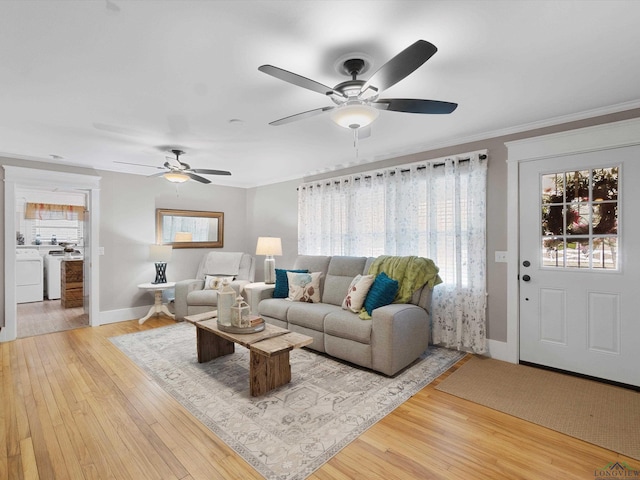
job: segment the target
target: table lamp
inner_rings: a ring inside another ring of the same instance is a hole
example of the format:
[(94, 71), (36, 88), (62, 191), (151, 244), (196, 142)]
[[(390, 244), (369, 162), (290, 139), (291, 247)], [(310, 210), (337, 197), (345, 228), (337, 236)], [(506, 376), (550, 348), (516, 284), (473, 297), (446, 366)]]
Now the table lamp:
[(156, 276), (155, 281), (150, 283), (156, 284), (167, 283), (166, 272), (167, 261), (171, 260), (172, 249), (171, 245), (150, 245), (149, 250), (149, 259), (155, 262)]
[(276, 237), (259, 237), (258, 240), (256, 250), (256, 255), (266, 255), (264, 266), (264, 270), (265, 284), (275, 284), (276, 277), (275, 272), (275, 262), (274, 255), (282, 255), (281, 239)]

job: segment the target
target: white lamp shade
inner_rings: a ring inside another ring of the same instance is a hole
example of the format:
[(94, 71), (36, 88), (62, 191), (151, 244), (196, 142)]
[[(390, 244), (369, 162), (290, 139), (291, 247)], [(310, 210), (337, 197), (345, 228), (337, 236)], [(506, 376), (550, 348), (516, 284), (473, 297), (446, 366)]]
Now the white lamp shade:
[(282, 250), (281, 239), (277, 237), (259, 237), (258, 240), (256, 250), (256, 255), (265, 255), (269, 256), (278, 255), (278, 256), (282, 255)]
[(149, 245), (149, 260), (156, 262), (166, 262), (170, 260), (172, 253), (172, 249), (171, 245)]
[(183, 173), (177, 172), (168, 172), (163, 175), (164, 178), (173, 183), (183, 183), (189, 180), (190, 178), (189, 176)]
[(346, 104), (335, 109), (331, 115), (332, 120), (337, 124), (345, 128), (357, 129), (369, 125), (377, 118), (379, 114), (378, 110), (370, 106), (363, 104)]
[(174, 242), (192, 242), (193, 240), (193, 234), (190, 232), (175, 232)]

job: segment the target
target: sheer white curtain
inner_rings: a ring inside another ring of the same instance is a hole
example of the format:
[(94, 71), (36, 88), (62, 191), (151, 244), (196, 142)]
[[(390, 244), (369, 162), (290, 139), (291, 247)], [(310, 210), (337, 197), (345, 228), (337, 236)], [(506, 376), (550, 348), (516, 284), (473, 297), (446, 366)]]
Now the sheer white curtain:
[(304, 184), (299, 189), (298, 230), (298, 250), (300, 254), (377, 256), (382, 255), (415, 255), (431, 258), (439, 268), (443, 283), (434, 288), (432, 323), (433, 343), (477, 353), (486, 352), (486, 161), (480, 159), (483, 152), (476, 153)]

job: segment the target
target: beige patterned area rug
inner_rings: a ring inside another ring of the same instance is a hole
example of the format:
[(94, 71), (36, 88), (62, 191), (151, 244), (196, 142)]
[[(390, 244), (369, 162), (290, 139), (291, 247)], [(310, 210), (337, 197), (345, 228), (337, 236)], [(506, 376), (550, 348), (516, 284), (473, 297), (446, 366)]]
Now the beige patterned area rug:
[(444, 372), (463, 357), (462, 353), (432, 346), (412, 365), (392, 378), (349, 365), (305, 349), (291, 351), (292, 382), (256, 399), (249, 396), (249, 351), (236, 344), (236, 353), (201, 364), (197, 364), (195, 327), (190, 324), (179, 324), (111, 338), (112, 342), (196, 417), (267, 479), (290, 480), (304, 479), (366, 430)]
[(636, 459), (640, 460), (640, 392), (573, 376), (522, 365), (517, 365), (481, 357), (474, 357), (438, 385), (436, 389), (520, 418)]

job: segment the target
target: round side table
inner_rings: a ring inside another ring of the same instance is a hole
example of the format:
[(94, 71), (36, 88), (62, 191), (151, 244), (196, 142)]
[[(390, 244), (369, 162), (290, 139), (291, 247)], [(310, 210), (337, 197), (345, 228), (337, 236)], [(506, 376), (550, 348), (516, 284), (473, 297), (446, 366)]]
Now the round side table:
[(166, 305), (162, 303), (162, 292), (167, 289), (174, 288), (175, 286), (175, 282), (168, 282), (159, 284), (149, 283), (139, 284), (138, 288), (154, 292), (154, 304), (150, 309), (147, 315), (139, 320), (139, 324), (143, 324), (148, 319), (155, 314), (159, 315), (163, 314), (173, 319), (176, 317), (168, 310)]

